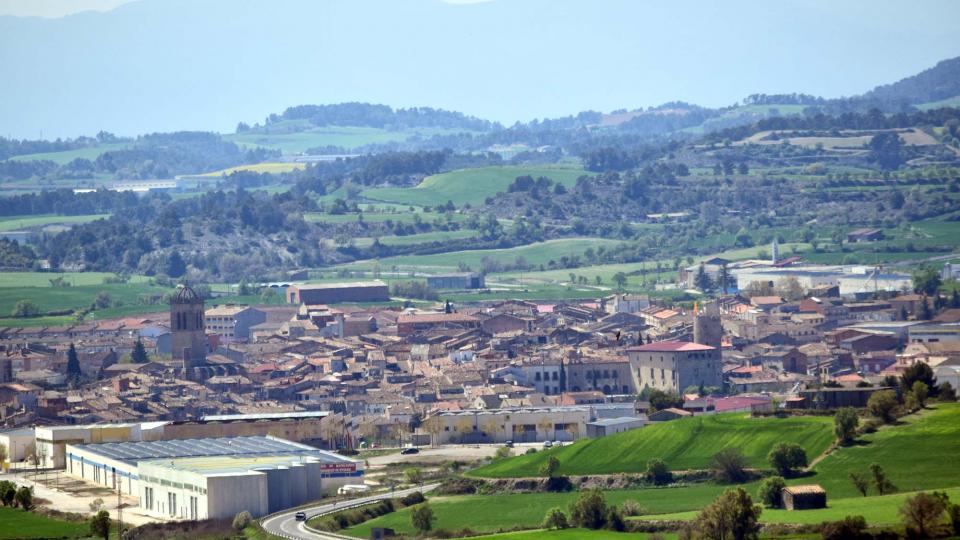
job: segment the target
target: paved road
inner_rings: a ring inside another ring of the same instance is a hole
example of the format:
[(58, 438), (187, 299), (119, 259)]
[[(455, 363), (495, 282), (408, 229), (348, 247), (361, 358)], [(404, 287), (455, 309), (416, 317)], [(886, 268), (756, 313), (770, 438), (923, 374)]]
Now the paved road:
[(265, 530), (271, 534), (294, 540), (338, 540), (352, 538), (339, 534), (315, 531), (307, 528), (304, 521), (296, 521), (295, 514), (299, 511), (304, 511), (309, 519), (352, 507), (384, 499), (402, 497), (418, 491), (427, 492), (439, 486), (439, 484), (429, 484), (425, 486), (368, 496), (332, 504), (328, 503), (306, 508), (302, 507), (275, 514), (264, 518), (261, 523)]

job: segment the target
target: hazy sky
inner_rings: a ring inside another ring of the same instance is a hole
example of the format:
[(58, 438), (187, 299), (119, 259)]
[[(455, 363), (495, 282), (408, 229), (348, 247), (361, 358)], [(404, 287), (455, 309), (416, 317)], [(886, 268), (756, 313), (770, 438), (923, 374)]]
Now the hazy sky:
[(954, 0), (902, 1), (867, 0), (693, 1), (590, 0), (495, 0), (477, 3), (435, 0), (141, 0), (0, 0), (0, 63), (5, 69), (0, 91), (0, 134), (33, 138), (91, 134), (102, 129), (125, 135), (181, 129), (232, 130), (240, 119), (252, 123), (295, 104), (367, 101), (399, 106), (438, 106), (505, 122), (571, 114), (588, 109), (604, 111), (651, 106), (677, 99), (709, 106), (729, 105), (752, 93), (802, 92), (830, 97), (856, 94), (913, 74), (960, 53), (960, 2)]
[(0, 0), (0, 15), (29, 16), (55, 18), (79, 12), (91, 10), (98, 11), (107, 11), (134, 0)]

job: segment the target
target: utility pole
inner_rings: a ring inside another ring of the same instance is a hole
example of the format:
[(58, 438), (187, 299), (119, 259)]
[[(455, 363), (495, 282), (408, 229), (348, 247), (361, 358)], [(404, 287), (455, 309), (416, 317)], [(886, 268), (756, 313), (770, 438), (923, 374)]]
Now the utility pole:
[(118, 479), (115, 467), (113, 469), (114, 481), (117, 491), (117, 535), (118, 539), (122, 539), (122, 530), (123, 532), (122, 523), (122, 481)]

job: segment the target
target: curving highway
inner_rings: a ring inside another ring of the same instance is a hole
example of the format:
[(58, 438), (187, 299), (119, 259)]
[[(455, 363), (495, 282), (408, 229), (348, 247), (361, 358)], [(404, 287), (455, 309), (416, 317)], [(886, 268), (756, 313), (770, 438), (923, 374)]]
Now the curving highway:
[(265, 517), (261, 520), (261, 524), (265, 530), (271, 534), (292, 540), (356, 540), (351, 537), (339, 534), (319, 531), (307, 527), (305, 521), (298, 521), (294, 518), (297, 512), (302, 511), (306, 513), (308, 520), (313, 518), (345, 509), (363, 505), (384, 499), (397, 498), (405, 496), (415, 492), (427, 492), (439, 486), (439, 484), (435, 483), (393, 492), (389, 492), (333, 503), (319, 504), (315, 506), (294, 508)]

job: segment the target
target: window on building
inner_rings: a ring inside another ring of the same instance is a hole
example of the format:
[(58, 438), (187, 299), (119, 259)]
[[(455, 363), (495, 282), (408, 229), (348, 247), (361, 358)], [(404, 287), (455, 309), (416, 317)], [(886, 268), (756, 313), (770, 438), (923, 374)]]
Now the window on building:
[(171, 517), (176, 517), (176, 494), (172, 492), (168, 492), (168, 512)]
[(541, 374), (540, 372), (536, 372), (535, 375), (535, 381), (541, 381)]
[(145, 487), (144, 492), (144, 508), (149, 510), (153, 510), (154, 502), (154, 495), (153, 488), (149, 487)]

